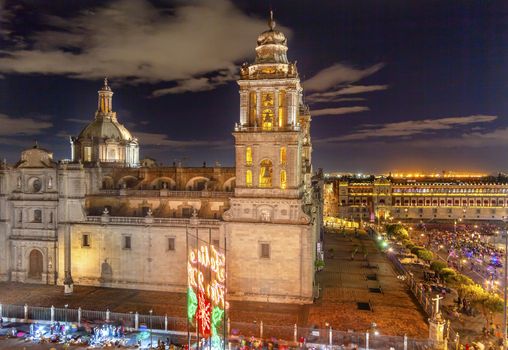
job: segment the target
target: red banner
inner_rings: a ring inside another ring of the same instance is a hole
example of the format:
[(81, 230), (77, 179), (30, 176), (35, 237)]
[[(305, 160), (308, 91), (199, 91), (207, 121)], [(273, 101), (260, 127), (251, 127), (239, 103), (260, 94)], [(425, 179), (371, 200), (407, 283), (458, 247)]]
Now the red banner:
[(203, 338), (208, 338), (211, 334), (211, 304), (209, 300), (208, 300), (203, 292), (199, 291), (198, 296), (198, 306), (196, 316), (199, 332)]

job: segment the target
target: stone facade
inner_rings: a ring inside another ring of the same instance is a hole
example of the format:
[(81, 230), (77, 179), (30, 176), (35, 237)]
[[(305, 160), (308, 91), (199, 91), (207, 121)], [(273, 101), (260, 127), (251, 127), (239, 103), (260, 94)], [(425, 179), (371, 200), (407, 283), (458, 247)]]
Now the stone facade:
[(504, 176), (459, 176), (428, 177), (422, 176), (411, 178), (374, 176), (361, 178), (353, 176), (344, 176), (337, 178), (330, 178), (326, 180), (326, 192), (325, 211), (330, 215), (360, 221), (417, 220), (505, 220), (508, 216), (508, 179)]
[[(187, 254), (190, 240), (196, 239), (226, 250), (227, 282), (228, 298), (276, 302), (309, 303), (313, 300), (315, 259), (321, 235), (322, 217), (320, 176), (313, 176), (311, 163), (310, 114), (302, 99), (302, 90), (294, 62), (288, 64), (286, 40), (283, 34), (275, 30), (272, 19), (269, 30), (259, 36), (256, 63), (242, 66), (240, 85), (240, 122), (234, 127), (236, 167), (183, 167), (179, 164), (164, 166), (151, 159), (138, 160), (136, 139), (117, 121), (111, 105), (113, 94), (106, 81), (99, 93), (98, 109), (94, 120), (71, 143), (71, 161), (54, 162), (51, 153), (36, 146), (23, 152), (20, 161), (13, 165), (2, 164), (0, 170), (0, 249), (6, 254), (0, 254), (0, 280), (64, 285), (69, 293), (73, 284), (181, 292), (187, 289)], [(114, 145), (121, 148), (132, 147), (131, 151), (108, 151)], [(249, 100), (253, 95), (260, 96), (257, 100)]]

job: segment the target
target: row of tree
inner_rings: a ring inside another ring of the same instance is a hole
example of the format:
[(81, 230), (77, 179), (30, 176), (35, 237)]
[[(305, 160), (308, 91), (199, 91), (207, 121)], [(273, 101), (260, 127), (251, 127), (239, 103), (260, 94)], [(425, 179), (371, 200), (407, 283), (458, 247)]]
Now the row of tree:
[(408, 232), (404, 226), (400, 224), (389, 224), (386, 228), (387, 236), (400, 242), (408, 249), (419, 258), (430, 264), (430, 268), (444, 281), (451, 287), (456, 289), (460, 298), (469, 300), (474, 307), (481, 312), (485, 319), (487, 329), (493, 318), (493, 314), (503, 312), (504, 301), (498, 294), (485, 290), (481, 285), (477, 284), (469, 277), (458, 272), (454, 269), (448, 266), (446, 262), (439, 260), (434, 260), (434, 254), (423, 247), (415, 245), (409, 236)]

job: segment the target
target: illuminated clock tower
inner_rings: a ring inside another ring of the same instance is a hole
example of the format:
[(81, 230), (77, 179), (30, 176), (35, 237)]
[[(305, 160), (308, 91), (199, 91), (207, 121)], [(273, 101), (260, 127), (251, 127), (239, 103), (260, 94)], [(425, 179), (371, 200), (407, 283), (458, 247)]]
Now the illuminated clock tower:
[(268, 295), (285, 295), (283, 302), (304, 302), (312, 300), (316, 236), (312, 211), (311, 160), (311, 147), (309, 131), (310, 115), (302, 100), (302, 89), (295, 63), (289, 62), (287, 58), (287, 39), (282, 32), (275, 30), (275, 23), (270, 12), (269, 29), (258, 36), (255, 63), (242, 65), (238, 83), (240, 88), (240, 117), (233, 133), (235, 139), (236, 181), (235, 196), (230, 200), (231, 208), (224, 215), (224, 220), (228, 222), (227, 231), (231, 246), (230, 257), (237, 254), (248, 260), (247, 265), (251, 264), (253, 271), (232, 271), (237, 267), (229, 265), (228, 276), (228, 293), (232, 295), (249, 295), (254, 299), (266, 300)]

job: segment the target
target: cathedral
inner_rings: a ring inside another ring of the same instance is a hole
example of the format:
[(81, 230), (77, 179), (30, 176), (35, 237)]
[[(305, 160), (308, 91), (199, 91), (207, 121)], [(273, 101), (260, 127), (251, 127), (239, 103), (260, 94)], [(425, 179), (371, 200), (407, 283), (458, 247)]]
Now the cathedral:
[(235, 167), (182, 167), (180, 163), (165, 167), (148, 158), (140, 160), (138, 139), (121, 124), (121, 117), (113, 111), (113, 92), (106, 78), (98, 93), (98, 107), (93, 119), (78, 136), (71, 138), (71, 156), (69, 161), (55, 161), (51, 152), (38, 146), (24, 150), (16, 165), (2, 164), (0, 170), (0, 271), (0, 280), (65, 286), (66, 293), (72, 293), (73, 287), (81, 285), (179, 292), (186, 292), (189, 231), (226, 252), (227, 296), (230, 300), (244, 300), (310, 304), (315, 294), (315, 261), (320, 254), (322, 215), (322, 179), (313, 173), (311, 158), (310, 113), (302, 98), (302, 89), (296, 64), (287, 59), (287, 40), (283, 33), (275, 29), (275, 23), (271, 17), (268, 30), (258, 35), (255, 62), (242, 64), (238, 81), (240, 100), (239, 119), (231, 124), (235, 144)]

